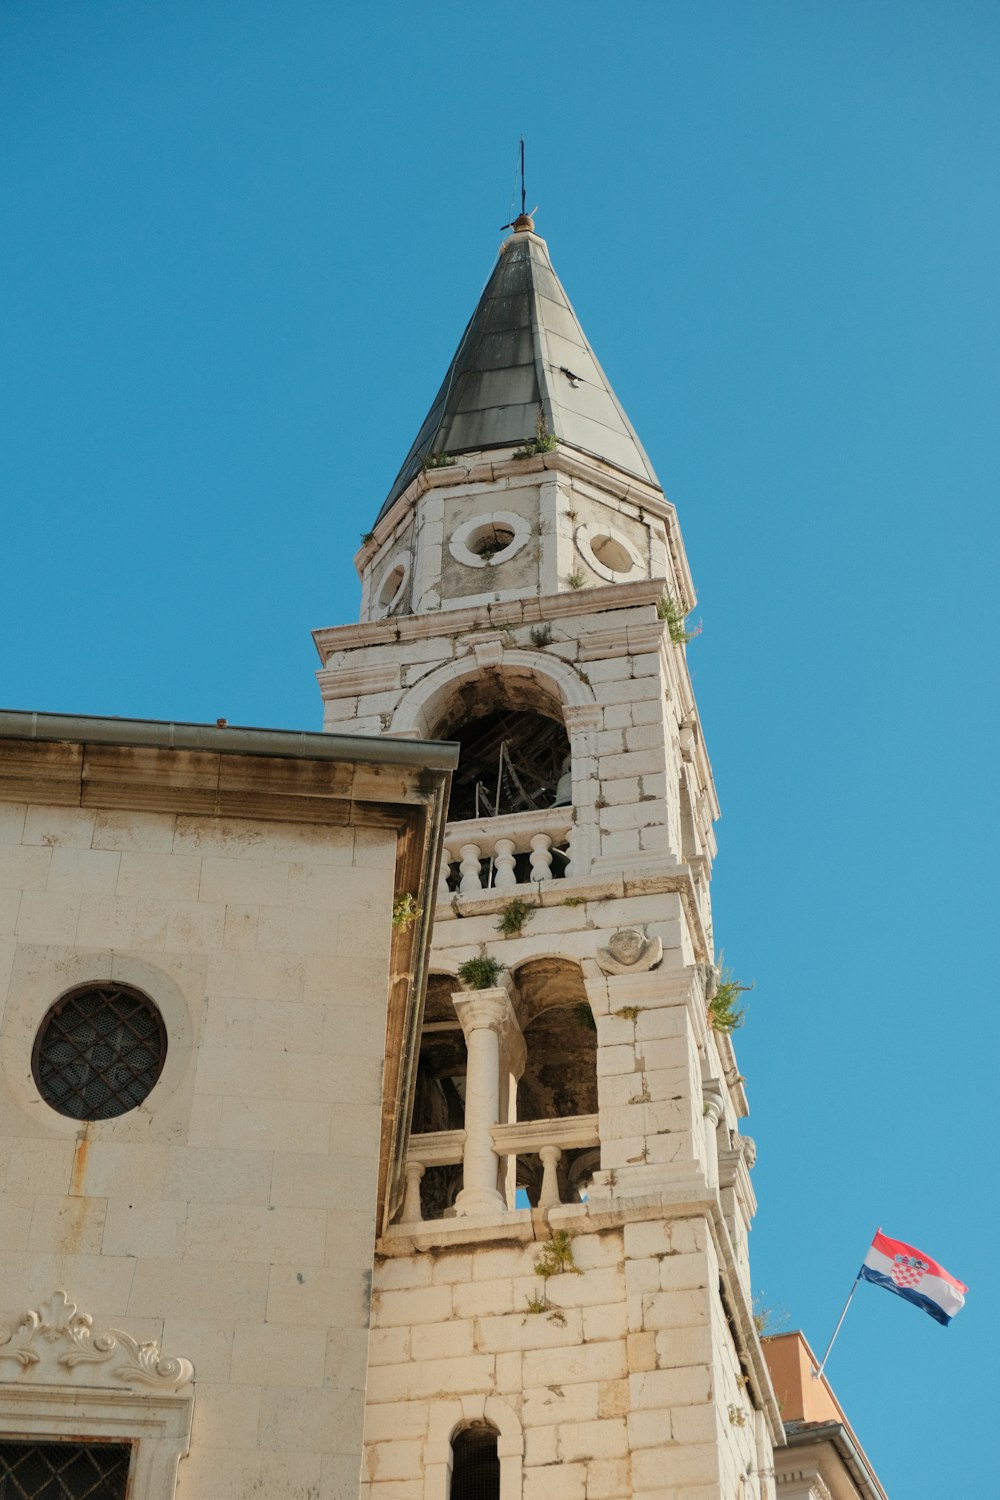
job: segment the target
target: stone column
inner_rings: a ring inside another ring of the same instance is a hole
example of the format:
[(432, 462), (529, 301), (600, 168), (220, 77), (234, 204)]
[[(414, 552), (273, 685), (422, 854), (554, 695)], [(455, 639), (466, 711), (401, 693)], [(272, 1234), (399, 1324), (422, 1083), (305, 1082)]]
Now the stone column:
[(717, 1130), (723, 1111), (724, 1104), (721, 1084), (715, 1079), (706, 1082), (703, 1087), (703, 1105), (706, 1145), (706, 1172), (708, 1187), (719, 1188), (719, 1163)]
[(558, 1183), (557, 1168), (562, 1153), (560, 1148), (553, 1145), (545, 1145), (540, 1148), (539, 1154), (543, 1169), (543, 1179), (538, 1204), (539, 1208), (545, 1210), (558, 1206), (561, 1202)]
[(420, 1189), (420, 1184), (425, 1172), (425, 1165), (410, 1158), (405, 1165), (405, 1173), (406, 1185), (404, 1202), (400, 1222), (404, 1224), (421, 1222), (423, 1218)]
[(467, 1043), (467, 1065), (465, 1111), (465, 1143), (463, 1159), (463, 1187), (456, 1200), (455, 1211), (458, 1216), (506, 1213), (507, 1205), (497, 1186), (499, 1163), (493, 1144), (492, 1127), (500, 1121), (501, 1069), (501, 1041), (504, 1031), (517, 1025), (507, 991), (501, 987), (486, 990), (458, 992), (452, 997)]

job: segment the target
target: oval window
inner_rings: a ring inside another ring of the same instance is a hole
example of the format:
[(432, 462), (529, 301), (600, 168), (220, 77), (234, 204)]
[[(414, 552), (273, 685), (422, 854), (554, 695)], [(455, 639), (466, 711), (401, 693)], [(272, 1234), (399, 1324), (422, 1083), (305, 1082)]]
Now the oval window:
[(511, 511), (498, 511), (488, 514), (483, 514), (461, 525), (450, 537), (448, 544), (451, 556), (466, 567), (481, 568), (503, 564), (520, 552), (531, 536), (532, 528), (527, 518)]
[(609, 535), (598, 535), (591, 541), (591, 550), (598, 561), (611, 571), (618, 573), (626, 573), (632, 570), (633, 560), (624, 546)]
[(638, 549), (626, 535), (603, 520), (582, 525), (575, 532), (576, 546), (581, 556), (600, 577), (611, 583), (631, 581), (643, 575), (646, 571), (644, 560)]
[(507, 551), (514, 542), (515, 534), (511, 526), (501, 522), (490, 522), (474, 531), (467, 539), (466, 545), (471, 552), (488, 563), (495, 562), (499, 554)]
[(389, 572), (382, 586), (379, 596), (380, 605), (388, 606), (392, 603), (399, 592), (405, 579), (405, 570), (402, 565), (398, 565)]

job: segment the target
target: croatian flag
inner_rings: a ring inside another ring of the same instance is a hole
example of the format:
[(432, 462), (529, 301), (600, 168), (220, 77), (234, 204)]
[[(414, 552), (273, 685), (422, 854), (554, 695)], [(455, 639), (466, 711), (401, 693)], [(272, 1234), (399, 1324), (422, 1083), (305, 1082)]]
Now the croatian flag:
[(944, 1326), (963, 1307), (967, 1288), (930, 1257), (902, 1242), (891, 1239), (878, 1231), (875, 1236), (859, 1274), (860, 1278), (892, 1292), (921, 1308)]

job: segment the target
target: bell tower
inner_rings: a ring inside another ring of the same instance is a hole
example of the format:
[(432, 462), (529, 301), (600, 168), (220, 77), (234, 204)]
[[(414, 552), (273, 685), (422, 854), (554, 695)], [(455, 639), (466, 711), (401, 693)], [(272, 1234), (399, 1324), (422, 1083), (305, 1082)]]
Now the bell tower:
[(529, 216), (521, 215), (505, 243), (429, 413), (356, 559), (362, 582), (362, 623), (316, 631), (325, 727), (330, 731), (456, 739), (463, 747), (448, 818), (420, 1056), (413, 1060), (413, 1107), (404, 1199), (393, 1205), (377, 1246), (365, 1427), (370, 1500), (627, 1500), (762, 1500), (773, 1495), (772, 1447), (782, 1427), (752, 1315), (748, 1258), (754, 1144), (739, 1128), (748, 1108), (730, 1037), (737, 1017), (716, 968), (709, 888), (717, 802), (686, 661), (686, 618), (696, 601), (675, 512), (588, 342)]

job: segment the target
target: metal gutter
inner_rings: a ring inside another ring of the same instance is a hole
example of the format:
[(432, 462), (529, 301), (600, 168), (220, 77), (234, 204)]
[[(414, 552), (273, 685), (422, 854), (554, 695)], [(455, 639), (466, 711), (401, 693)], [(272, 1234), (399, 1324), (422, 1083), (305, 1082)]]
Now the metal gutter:
[(166, 749), (230, 753), (328, 761), (351, 761), (450, 771), (458, 764), (460, 745), (450, 742), (244, 727), (9, 710), (0, 710), (0, 738), (57, 742), (83, 742)]
[(785, 1444), (787, 1448), (805, 1447), (812, 1443), (827, 1441), (832, 1442), (839, 1453), (865, 1500), (889, 1500), (866, 1456), (857, 1443), (849, 1427), (843, 1423), (831, 1421), (824, 1423), (785, 1424)]

